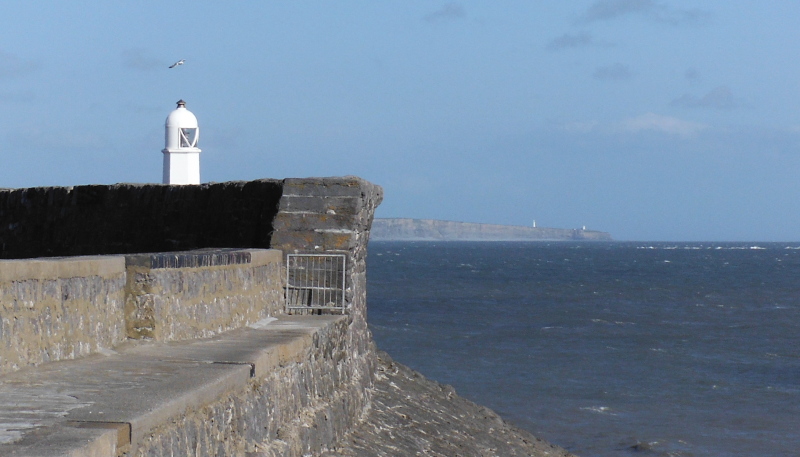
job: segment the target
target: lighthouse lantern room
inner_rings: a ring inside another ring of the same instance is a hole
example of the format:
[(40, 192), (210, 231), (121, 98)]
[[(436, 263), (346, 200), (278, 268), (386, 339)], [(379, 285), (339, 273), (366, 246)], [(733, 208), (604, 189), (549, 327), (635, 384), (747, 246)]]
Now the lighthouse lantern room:
[(200, 172), (199, 155), (201, 151), (197, 146), (199, 135), (199, 131), (197, 119), (193, 113), (186, 109), (186, 103), (181, 99), (177, 104), (177, 108), (170, 113), (166, 120), (165, 129), (165, 147), (162, 151), (163, 155), (163, 184), (200, 184)]

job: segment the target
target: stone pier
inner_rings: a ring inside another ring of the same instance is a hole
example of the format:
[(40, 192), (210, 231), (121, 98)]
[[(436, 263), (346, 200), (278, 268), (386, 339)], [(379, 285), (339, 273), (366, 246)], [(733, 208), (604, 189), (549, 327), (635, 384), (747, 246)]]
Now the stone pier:
[[(376, 350), (367, 323), (366, 270), (367, 246), (374, 212), (384, 196), (381, 188), (354, 176), (218, 183), (193, 186), (137, 185), (86, 186), (0, 190), (0, 456), (309, 456), (426, 455), (443, 456), (568, 455), (564, 450), (545, 443), (503, 422), (497, 415), (457, 396), (451, 388), (430, 382)], [(345, 256), (344, 315), (309, 310), (293, 315), (285, 311), (286, 254), (336, 254)]]

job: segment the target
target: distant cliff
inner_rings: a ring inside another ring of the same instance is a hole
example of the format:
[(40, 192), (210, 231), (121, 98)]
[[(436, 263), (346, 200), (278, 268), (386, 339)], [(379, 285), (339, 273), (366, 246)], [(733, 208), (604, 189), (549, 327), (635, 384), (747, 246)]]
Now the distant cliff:
[(497, 225), (421, 219), (395, 218), (376, 218), (373, 223), (370, 236), (371, 240), (384, 241), (544, 241), (553, 240), (560, 241), (577, 240), (608, 241), (612, 240), (610, 233), (590, 230)]

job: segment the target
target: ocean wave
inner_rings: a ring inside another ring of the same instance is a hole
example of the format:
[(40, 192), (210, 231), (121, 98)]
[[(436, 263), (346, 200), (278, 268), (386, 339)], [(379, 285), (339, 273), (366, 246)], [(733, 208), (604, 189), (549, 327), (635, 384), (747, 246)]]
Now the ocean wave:
[(606, 406), (591, 406), (589, 407), (581, 407), (578, 409), (596, 413), (601, 414), (613, 415), (614, 416), (618, 414), (612, 412), (611, 408), (610, 408)]
[[(737, 245), (731, 246), (709, 245), (683, 245), (685, 246), (675, 245), (660, 246), (652, 245), (648, 245), (644, 246), (636, 246), (635, 249), (642, 250), (721, 250), (766, 250), (771, 248), (758, 245)], [(783, 249), (792, 250), (800, 250), (800, 246), (784, 246)], [(779, 249), (782, 247), (773, 247), (770, 249)]]

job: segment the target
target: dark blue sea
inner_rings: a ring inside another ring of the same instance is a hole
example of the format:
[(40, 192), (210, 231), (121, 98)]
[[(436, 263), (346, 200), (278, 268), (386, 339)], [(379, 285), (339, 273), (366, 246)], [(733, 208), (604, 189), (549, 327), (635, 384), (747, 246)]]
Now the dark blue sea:
[(582, 456), (800, 456), (800, 243), (672, 243), (616, 242), (498, 243), (370, 242), (368, 260), (368, 319), (378, 346), (399, 361), (440, 382), (453, 385), (461, 395), (495, 410), (510, 422)]

